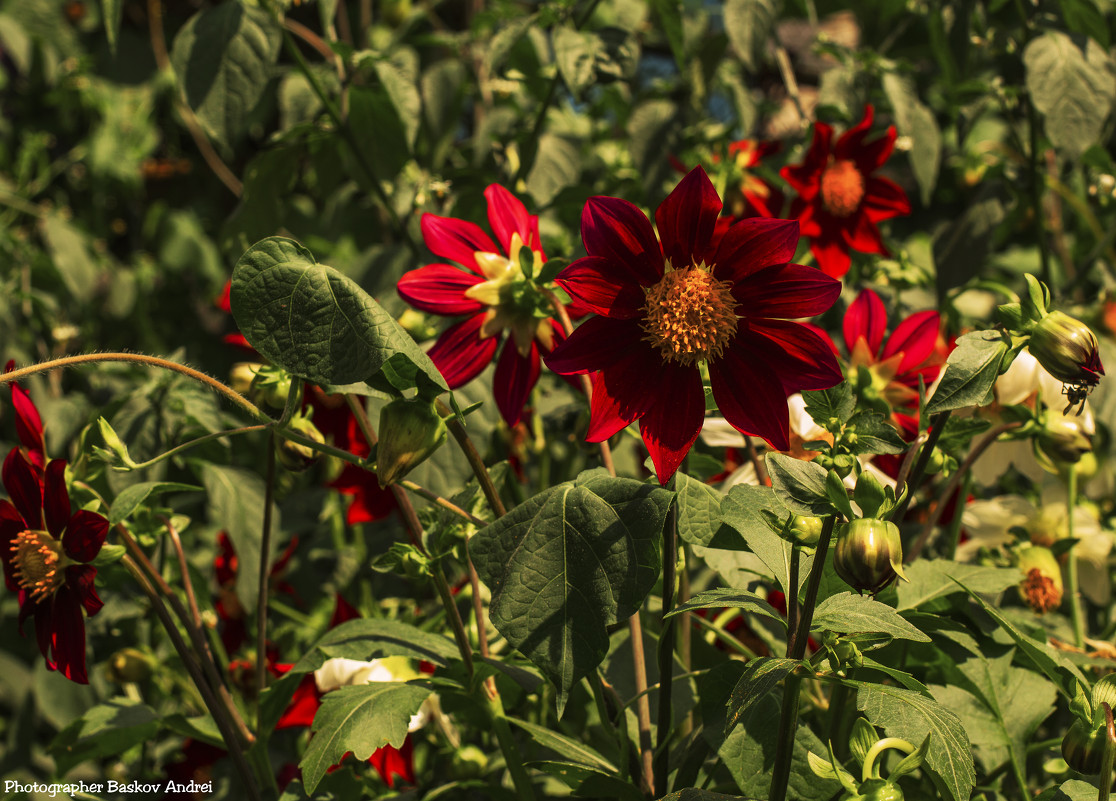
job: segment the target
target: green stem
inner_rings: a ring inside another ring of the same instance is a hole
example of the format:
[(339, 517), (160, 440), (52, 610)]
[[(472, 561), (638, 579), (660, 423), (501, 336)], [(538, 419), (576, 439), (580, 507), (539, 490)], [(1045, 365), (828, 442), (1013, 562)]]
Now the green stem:
[[(658, 652), (659, 683), (656, 755), (654, 766), (655, 788), (662, 794), (666, 793), (670, 764), (670, 750), (668, 746), (673, 721), (672, 694), (675, 619), (666, 617), (673, 609), (676, 583), (678, 507), (676, 503), (671, 505), (668, 520), (663, 530), (662, 556), (663, 566), (662, 614)], [(674, 489), (674, 478), (672, 477), (669, 488)]]
[(1020, 797), (1028, 801), (1032, 797), (1028, 792), (1024, 767), (1017, 756), (1015, 747), (1009, 749), (1011, 767), (1016, 781), (1020, 789)]
[(462, 451), (475, 475), (488, 503), (497, 517), (501, 517), (506, 513), (506, 509), (477, 449), (461, 422), (448, 406), (440, 400), (435, 402), (437, 410), (446, 420), (447, 427)]
[(885, 738), (876, 742), (865, 756), (862, 768), (862, 781), (867, 781), (872, 778), (879, 778), (879, 772), (875, 764), (879, 756), (888, 749), (894, 749), (902, 751), (907, 754), (913, 753), (917, 748), (907, 741), (896, 738)]
[(131, 464), (125, 469), (112, 468), (120, 472), (127, 472), (149, 468), (174, 456), (211, 440), (267, 430), (274, 427), (270, 424), (259, 424), (239, 428), (210, 433), (176, 446), (146, 461)]
[[(1068, 598), (1071, 607), (1075, 644), (1078, 649), (1084, 649), (1085, 630), (1083, 609), (1079, 595), (1079, 582), (1077, 548), (1076, 544), (1069, 549), (1067, 568)], [(1069, 465), (1067, 476), (1067, 535), (1069, 539), (1073, 539), (1075, 535), (1075, 528), (1074, 517), (1077, 493), (1077, 465)]]
[(944, 557), (953, 561), (960, 539), (964, 506), (972, 485), (972, 474), (970, 470), (963, 475), (960, 488), (956, 497), (955, 512), (949, 526), (948, 549)]
[(914, 468), (905, 484), (905, 488), (907, 493), (902, 502), (893, 510), (888, 519), (896, 522), (901, 521), (913, 495), (919, 486), (932, 455), (933, 450), (941, 436), (948, 420), (951, 415), (951, 410), (936, 414), (931, 418), (930, 431), (926, 441), (923, 445)]
[(448, 583), (442, 570), (440, 564), (435, 564), (432, 571), (433, 579), (453, 632), (455, 640), (469, 676), (472, 677), (474, 671), (473, 654), (460, 613), (453, 599)]
[(647, 693), (648, 688), (642, 629), (639, 610), (628, 619), (632, 655), (634, 680), (637, 699), (636, 709), (640, 748), (641, 780), (641, 788), (647, 795), (655, 795), (654, 778), (653, 747), (651, 736), (651, 728), (650, 705)]
[(397, 482), (399, 486), (466, 520), (479, 528), (487, 526), (489, 522), (472, 514), (433, 492), (407, 479), (403, 479)]
[(1113, 713), (1111, 707), (1106, 701), (1101, 704), (1105, 714), (1106, 730), (1105, 746), (1100, 775), (1100, 790), (1097, 801), (1108, 801), (1110, 795), (1113, 778), (1114, 757), (1116, 757), (1116, 726), (1114, 726)]
[(517, 796), (521, 801), (535, 801), (535, 795), (534, 788), (523, 764), (522, 758), (507, 721), (506, 714), (499, 694), (489, 698), (489, 706), (492, 716), (493, 729), (515, 788)]
[[(260, 556), (257, 598), (257, 621), (256, 686), (258, 694), (262, 695), (266, 685), (267, 672), (266, 667), (266, 637), (270, 567), (270, 555), (272, 532), (272, 512), (276, 467), (276, 440), (274, 434), (268, 436), (265, 482), (265, 494), (260, 547)], [(257, 724), (257, 736), (263, 736), (265, 732), (259, 731), (259, 718)]]
[(788, 633), (796, 631), (799, 612), (799, 601), (798, 596), (800, 584), (801, 552), (801, 546), (796, 542), (792, 547), (791, 561), (789, 568), (789, 586), (791, 591), (786, 598), (787, 610), (787, 623)]

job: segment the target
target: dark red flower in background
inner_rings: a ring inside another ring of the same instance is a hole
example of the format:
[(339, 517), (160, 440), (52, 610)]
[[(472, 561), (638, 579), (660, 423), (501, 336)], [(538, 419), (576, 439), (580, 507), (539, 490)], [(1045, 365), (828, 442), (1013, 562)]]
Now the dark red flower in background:
[(756, 173), (754, 169), (767, 157), (779, 151), (781, 147), (780, 142), (743, 139), (728, 144), (728, 156), (735, 169), (737, 180), (727, 193), (724, 213), (733, 218), (743, 218), (755, 216), (768, 217), (780, 217), (785, 197), (780, 190)]
[[(524, 404), (540, 373), (540, 353), (547, 354), (565, 337), (557, 322), (537, 312), (542, 298), (525, 279), (520, 263), (520, 248), (529, 248), (537, 272), (546, 259), (541, 249), (537, 216), (528, 214), (523, 204), (503, 187), (494, 184), (485, 189), (489, 222), (499, 246), (478, 225), (467, 221), (424, 214), (421, 223), (425, 244), (434, 254), (458, 264), (431, 264), (403, 275), (397, 286), (401, 298), (422, 311), (448, 316), (466, 315), (466, 319), (445, 330), (428, 354), (453, 390), (475, 378), (492, 361), (504, 340), (494, 378), (495, 399), (505, 421), (512, 427), (519, 422)], [(510, 337), (501, 336), (508, 329)]]
[(784, 167), (780, 174), (800, 195), (792, 203), (790, 216), (799, 220), (802, 235), (811, 238), (811, 250), (820, 267), (826, 274), (836, 277), (844, 276), (851, 264), (850, 249), (864, 253), (888, 255), (876, 224), (884, 220), (910, 213), (910, 204), (903, 190), (890, 180), (872, 174), (888, 159), (894, 147), (896, 132), (893, 126), (870, 142), (866, 141), (874, 116), (873, 106), (867, 105), (863, 120), (833, 142), (833, 129), (825, 123), (816, 122), (813, 140), (803, 163)]
[(88, 683), (85, 656), (85, 626), (82, 608), (91, 616), (99, 612), (103, 605), (94, 587), (96, 568), (89, 564), (101, 550), (108, 530), (108, 521), (100, 515), (85, 509), (72, 513), (64, 477), (66, 462), (54, 459), (46, 466), (42, 485), (33, 465), (14, 447), (3, 464), (3, 483), (11, 500), (0, 500), (0, 552), (7, 588), (19, 593), (19, 629), (28, 618), (33, 616), (38, 644), (48, 667), (79, 683)]
[(829, 388), (844, 378), (828, 343), (814, 332), (786, 318), (810, 317), (828, 310), (840, 293), (840, 283), (814, 269), (789, 263), (798, 243), (798, 224), (784, 220), (754, 218), (740, 221), (715, 241), (714, 230), (723, 204), (700, 166), (686, 176), (655, 212), (659, 240), (648, 218), (633, 204), (617, 198), (595, 197), (588, 201), (582, 214), (582, 236), (588, 256), (571, 264), (555, 280), (575, 299), (598, 314), (585, 322), (546, 361), (557, 374), (598, 373), (594, 383), (588, 440), (603, 441), (637, 419), (661, 484), (671, 477), (700, 432), (705, 414), (705, 397), (699, 365), (706, 362), (714, 397), (725, 418), (743, 434), (760, 436), (778, 451), (790, 448), (787, 396), (799, 390)]

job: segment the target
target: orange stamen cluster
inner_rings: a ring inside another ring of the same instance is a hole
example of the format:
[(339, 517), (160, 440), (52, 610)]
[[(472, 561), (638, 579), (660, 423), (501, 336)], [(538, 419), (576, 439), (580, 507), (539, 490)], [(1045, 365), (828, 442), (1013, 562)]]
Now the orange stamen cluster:
[(689, 366), (719, 358), (737, 331), (738, 319), (736, 312), (737, 302), (731, 294), (731, 282), (716, 280), (703, 264), (677, 270), (668, 268), (662, 279), (645, 291), (644, 318), (640, 326), (645, 333), (643, 339), (659, 349), (664, 359)]
[(1032, 568), (1027, 574), (1021, 585), (1021, 593), (1028, 604), (1037, 614), (1042, 614), (1057, 608), (1061, 603), (1063, 595), (1062, 591), (1052, 579), (1044, 574), (1039, 568)]
[(60, 587), (64, 580), (62, 569), (64, 565), (61, 544), (46, 532), (24, 530), (17, 535), (11, 545), (15, 578), (21, 587), (28, 592), (33, 600), (38, 601), (48, 596)]
[(845, 218), (851, 216), (857, 209), (865, 194), (864, 178), (851, 160), (839, 160), (830, 164), (822, 174), (820, 182), (820, 191), (823, 208), (834, 217)]

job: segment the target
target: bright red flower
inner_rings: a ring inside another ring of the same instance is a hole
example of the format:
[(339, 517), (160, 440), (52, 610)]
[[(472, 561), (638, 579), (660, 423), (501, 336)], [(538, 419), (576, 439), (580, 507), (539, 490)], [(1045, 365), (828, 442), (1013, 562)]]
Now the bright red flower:
[(782, 143), (744, 139), (729, 143), (728, 154), (738, 176), (738, 182), (730, 196), (726, 198), (726, 213), (735, 219), (754, 216), (769, 217), (779, 217), (784, 203), (784, 194), (752, 169), (759, 165), (763, 159), (779, 151)]
[(849, 251), (888, 255), (876, 224), (884, 220), (910, 213), (910, 204), (903, 190), (889, 179), (872, 175), (890, 157), (896, 138), (895, 127), (889, 127), (885, 134), (869, 142), (865, 142), (874, 117), (873, 106), (867, 105), (862, 121), (841, 135), (833, 145), (833, 129), (825, 123), (816, 122), (812, 143), (802, 164), (785, 166), (780, 174), (799, 194), (792, 204), (790, 216), (799, 220), (802, 235), (811, 238), (811, 250), (821, 269), (827, 274), (839, 278), (847, 272), (851, 262)]
[(72, 513), (64, 476), (66, 461), (54, 460), (47, 464), (42, 485), (34, 468), (17, 447), (7, 455), (2, 472), (3, 482), (11, 500), (0, 500), (0, 555), (8, 588), (19, 593), (19, 629), (28, 617), (34, 617), (38, 645), (50, 670), (57, 670), (76, 683), (88, 683), (85, 659), (85, 627), (82, 608), (93, 617), (103, 606), (94, 587), (96, 568), (89, 564), (101, 550), (108, 530), (108, 521), (101, 515), (85, 510)]
[(715, 241), (714, 230), (722, 204), (705, 172), (698, 166), (682, 180), (655, 212), (659, 241), (648, 218), (633, 204), (617, 198), (593, 197), (587, 203), (582, 214), (582, 236), (588, 256), (571, 264), (555, 280), (573, 297), (598, 314), (584, 323), (546, 359), (549, 367), (560, 374), (599, 372), (594, 382), (588, 441), (603, 441), (637, 419), (661, 484), (671, 477), (701, 430), (706, 407), (700, 365), (706, 362), (714, 396), (725, 418), (740, 432), (761, 437), (777, 450), (790, 448), (787, 396), (799, 390), (829, 388), (844, 378), (827, 342), (810, 329), (786, 319), (812, 316), (828, 310), (840, 293), (840, 283), (814, 269), (789, 263), (798, 244), (798, 223), (757, 217), (740, 221)]
[[(16, 418), (16, 431), (24, 453), (41, 477), (46, 465), (44, 430), (40, 415), (29, 394), (12, 381), (9, 385)], [(12, 372), (15, 364), (13, 359), (6, 364), (4, 372)]]
[(402, 276), (397, 286), (400, 296), (415, 308), (438, 315), (468, 317), (445, 331), (428, 353), (452, 390), (475, 378), (498, 353), (504, 330), (511, 330), (499, 357), (494, 378), (495, 399), (505, 421), (512, 427), (519, 422), (524, 404), (540, 373), (540, 353), (547, 354), (564, 338), (560, 325), (540, 312), (546, 300), (526, 279), (520, 265), (520, 248), (529, 248), (537, 271), (546, 260), (540, 245), (537, 216), (528, 214), (524, 205), (504, 188), (494, 184), (485, 189), (489, 222), (499, 246), (475, 223), (428, 214), (423, 215), (421, 225), (426, 245), (433, 253), (465, 268), (443, 263), (428, 265)]

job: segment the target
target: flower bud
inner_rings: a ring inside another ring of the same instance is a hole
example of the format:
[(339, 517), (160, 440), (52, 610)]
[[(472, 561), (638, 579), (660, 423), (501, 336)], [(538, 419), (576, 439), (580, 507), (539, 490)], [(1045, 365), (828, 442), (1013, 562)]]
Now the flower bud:
[(1097, 338), (1090, 328), (1076, 319), (1059, 311), (1049, 313), (1036, 324), (1028, 346), (1030, 351), (1044, 368), (1057, 379), (1069, 384), (1076, 384), (1093, 388), (1105, 373), (1099, 355)]
[(134, 648), (125, 648), (118, 651), (110, 657), (107, 667), (107, 676), (110, 681), (119, 684), (139, 682), (145, 680), (151, 675), (152, 661), (146, 654)]
[(834, 565), (838, 574), (845, 582), (858, 591), (867, 591), (874, 595), (902, 574), (902, 548), (898, 526), (893, 523), (879, 519), (863, 518), (851, 522), (843, 526), (839, 533), (834, 556)]
[(233, 366), (230, 372), (229, 383), (230, 387), (240, 394), (244, 396), (248, 397), (252, 391), (255, 378), (257, 373), (264, 365), (256, 362), (237, 362)]
[(1055, 472), (1079, 462), (1085, 454), (1092, 451), (1092, 443), (1085, 425), (1080, 417), (1051, 413), (1046, 415), (1041, 429), (1035, 441), (1036, 455), (1043, 467)]
[(861, 783), (857, 795), (852, 797), (849, 801), (904, 801), (904, 795), (901, 789), (896, 783), (882, 779), (874, 778)]
[[(321, 452), (316, 450), (309, 446), (283, 438), (279, 438), (276, 444), (276, 452), (280, 463), (288, 470), (294, 472), (302, 472), (314, 465), (321, 458)], [(289, 422), (288, 428), (292, 431), (318, 443), (325, 444), (325, 438), (313, 423), (309, 417), (300, 413), (295, 415)]]
[(1017, 555), (1019, 568), (1024, 574), (1024, 578), (1018, 587), (1024, 600), (1036, 613), (1041, 614), (1056, 608), (1061, 604), (1064, 592), (1060, 567), (1052, 552), (1047, 548), (1040, 546), (1029, 546), (1020, 550)]
[(382, 488), (394, 483), (427, 458), (447, 439), (447, 428), (431, 401), (416, 398), (411, 400), (396, 399), (381, 410), (379, 422), (379, 442), (377, 451), (376, 468), (379, 483)]
[(1093, 731), (1080, 720), (1075, 720), (1063, 738), (1061, 749), (1063, 757), (1069, 766), (1080, 773), (1088, 775), (1098, 774), (1101, 770), (1105, 745), (1106, 733), (1105, 726)]
[(813, 547), (817, 545), (823, 526), (822, 520), (818, 517), (795, 515), (791, 523), (789, 531), (792, 540), (802, 546)]

